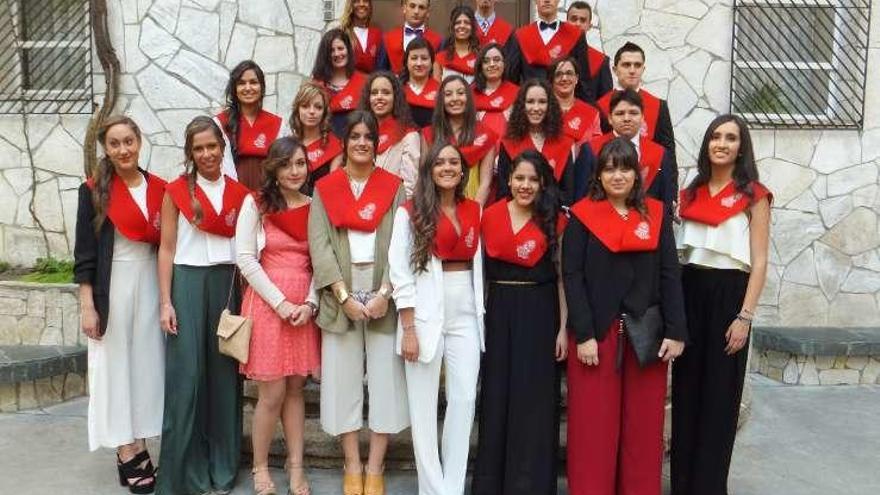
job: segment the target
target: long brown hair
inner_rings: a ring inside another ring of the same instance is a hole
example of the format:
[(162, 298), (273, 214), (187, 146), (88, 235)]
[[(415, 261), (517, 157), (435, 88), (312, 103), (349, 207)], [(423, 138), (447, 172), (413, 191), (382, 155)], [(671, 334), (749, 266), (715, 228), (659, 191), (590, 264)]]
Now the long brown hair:
[(555, 97), (550, 83), (546, 80), (533, 78), (523, 83), (519, 88), (516, 99), (513, 104), (507, 129), (506, 137), (516, 140), (520, 140), (528, 136), (530, 126), (525, 108), (526, 93), (533, 87), (539, 87), (545, 90), (548, 102), (547, 110), (541, 125), (544, 136), (549, 139), (558, 137), (562, 132), (562, 113), (558, 101)]
[[(262, 161), (261, 165), (263, 180), (260, 191), (260, 200), (259, 205), (261, 213), (276, 213), (287, 209), (287, 204), (278, 184), (277, 177), (278, 170), (288, 165), (292, 157), (300, 149), (308, 161), (305, 148), (301, 141), (292, 135), (275, 140), (269, 148), (267, 157)], [(302, 187), (306, 187), (308, 180), (308, 171), (306, 179)]]
[(237, 92), (237, 87), (245, 72), (249, 70), (253, 70), (260, 84), (261, 90), (260, 101), (258, 105), (262, 110), (262, 104), (266, 91), (266, 86), (264, 73), (257, 63), (252, 60), (244, 60), (235, 66), (232, 70), (225, 90), (226, 100), (226, 108), (228, 112), (228, 120), (225, 126), (225, 130), (228, 136), (233, 159), (238, 160), (238, 140), (241, 134), (240, 123), (241, 110)]
[(724, 114), (715, 118), (709, 125), (704, 135), (697, 161), (697, 174), (685, 190), (685, 196), (690, 201), (694, 200), (698, 188), (708, 183), (712, 174), (712, 166), (709, 157), (709, 144), (716, 129), (725, 123), (733, 122), (737, 125), (740, 136), (740, 145), (738, 154), (736, 158), (732, 175), (736, 191), (744, 194), (752, 200), (755, 195), (750, 183), (759, 180), (759, 175), (754, 155), (754, 149), (747, 123), (740, 117), (733, 114)]
[[(340, 19), (340, 29), (348, 35), (353, 46), (356, 41), (354, 30), (355, 25), (354, 6), (354, 0), (346, 0)], [(370, 25), (372, 18), (372, 10), (373, 12), (372, 0), (370, 0), (370, 12), (366, 20), (367, 27)]]
[(647, 218), (648, 212), (642, 187), (642, 178), (640, 170), (638, 153), (634, 145), (628, 139), (621, 137), (616, 137), (603, 146), (598, 156), (597, 161), (589, 187), (588, 195), (591, 200), (606, 200), (607, 195), (601, 183), (601, 175), (605, 168), (609, 167), (624, 170), (632, 170), (635, 176), (632, 189), (625, 200), (625, 205), (638, 211), (642, 218)]
[(107, 205), (109, 201), (110, 182), (115, 172), (114, 166), (106, 153), (106, 140), (107, 134), (111, 128), (117, 125), (125, 125), (134, 133), (140, 146), (142, 139), (142, 133), (137, 124), (128, 116), (117, 115), (108, 117), (98, 131), (96, 139), (105, 151), (104, 155), (98, 162), (96, 167), (92, 172), (92, 178), (94, 185), (91, 196), (95, 214), (93, 226), (96, 233), (100, 230), (107, 216)]
[(318, 125), (320, 137), (322, 145), (326, 145), (331, 129), (330, 97), (322, 86), (312, 81), (303, 81), (300, 86), (291, 106), (292, 108), (289, 120), (289, 124), (293, 134), (301, 140), (304, 139), (304, 125), (301, 120), (299, 114), (299, 108), (313, 100), (316, 96), (320, 96), (324, 105), (324, 112)]
[(185, 160), (184, 165), (185, 169), (184, 174), (187, 180), (187, 184), (193, 215), (193, 221), (197, 226), (203, 218), (203, 210), (201, 204), (195, 196), (195, 190), (197, 174), (198, 173), (193, 154), (193, 142), (195, 135), (207, 131), (211, 131), (214, 135), (218, 142), (222, 152), (225, 145), (223, 137), (223, 132), (211, 117), (204, 116), (197, 116), (185, 127), (185, 141), (184, 148)]
[(413, 247), (410, 262), (415, 272), (425, 272), (430, 259), (437, 230), (438, 215), (442, 214), (440, 208), (440, 195), (433, 178), (433, 172), (434, 164), (442, 150), (449, 146), (460, 156), (462, 171), (462, 178), (455, 190), (455, 200), (457, 204), (465, 198), (464, 193), (468, 178), (466, 162), (458, 148), (443, 140), (438, 139), (429, 151), (424, 162), (419, 166), (418, 177), (413, 197), (413, 214), (411, 220), (413, 236)]
[[(476, 136), (476, 109), (471, 87), (461, 75), (448, 75), (442, 82), (437, 93), (436, 102), (432, 118), (432, 123), (434, 139), (438, 141), (443, 141), (455, 139), (459, 146), (471, 145)], [(466, 101), (463, 118), (464, 122), (459, 134), (455, 135), (448, 118), (445, 106), (446, 100), (444, 93), (446, 87), (453, 82), (460, 82), (465, 89)]]

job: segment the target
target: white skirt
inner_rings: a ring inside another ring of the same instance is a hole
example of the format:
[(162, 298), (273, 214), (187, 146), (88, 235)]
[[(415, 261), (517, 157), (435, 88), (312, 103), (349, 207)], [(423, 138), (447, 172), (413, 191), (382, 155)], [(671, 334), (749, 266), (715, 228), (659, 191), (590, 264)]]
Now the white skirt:
[(155, 437), (161, 435), (164, 401), (164, 336), (159, 325), (159, 296), (155, 248), (150, 245), (131, 241), (117, 233), (115, 240), (110, 285), (108, 325), (103, 340), (88, 340), (88, 378), (89, 390), (88, 429), (90, 451), (101, 447), (112, 448), (131, 443), (136, 439)]

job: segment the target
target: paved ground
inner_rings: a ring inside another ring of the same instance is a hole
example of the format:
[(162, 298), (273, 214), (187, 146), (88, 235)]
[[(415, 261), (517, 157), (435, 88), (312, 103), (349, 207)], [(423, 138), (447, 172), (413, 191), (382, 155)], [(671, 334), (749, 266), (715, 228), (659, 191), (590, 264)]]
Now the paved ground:
[[(735, 455), (731, 483), (731, 494), (737, 495), (878, 495), (880, 489), (880, 387), (787, 387), (754, 377), (754, 407), (751, 418), (740, 435)], [(14, 414), (0, 414), (0, 494), (60, 494), (118, 495), (127, 493), (116, 484), (112, 451), (89, 453), (86, 446), (85, 401), (80, 399), (44, 410)], [(312, 469), (309, 473), (314, 495), (334, 495), (339, 493), (339, 479), (335, 471)], [(415, 475), (406, 472), (391, 473), (388, 480), (389, 495), (416, 495)], [(234, 495), (251, 494), (249, 479), (242, 470), (242, 480)], [(281, 470), (274, 473), (280, 490), (286, 489)]]

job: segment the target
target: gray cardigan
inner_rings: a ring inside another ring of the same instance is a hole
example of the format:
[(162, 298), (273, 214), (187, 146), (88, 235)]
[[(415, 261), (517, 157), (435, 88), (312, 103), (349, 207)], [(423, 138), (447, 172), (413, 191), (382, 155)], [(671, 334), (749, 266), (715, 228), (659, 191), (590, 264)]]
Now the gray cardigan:
[[(352, 322), (345, 314), (332, 291), (331, 285), (341, 280), (345, 282), (347, 288), (351, 290), (351, 263), (347, 229), (338, 229), (331, 224), (317, 188), (313, 195), (309, 217), (308, 234), (314, 284), (318, 293), (320, 310), (316, 319), (318, 326), (327, 332), (342, 333), (356, 329)], [(389, 274), (388, 252), (392, 233), (394, 215), (397, 209), (405, 200), (405, 190), (402, 183), (398, 188), (393, 204), (384, 215), (376, 231), (375, 256), (373, 278), (373, 289), (378, 290), (382, 284), (390, 285)], [(367, 321), (367, 330), (390, 333), (396, 330), (397, 312), (393, 302), (389, 300), (389, 307), (384, 317)]]

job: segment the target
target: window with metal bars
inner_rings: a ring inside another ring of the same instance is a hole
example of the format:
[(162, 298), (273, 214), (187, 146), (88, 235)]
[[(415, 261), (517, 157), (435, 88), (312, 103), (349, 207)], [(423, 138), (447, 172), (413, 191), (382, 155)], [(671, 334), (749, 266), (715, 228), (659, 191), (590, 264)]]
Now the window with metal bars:
[(0, 114), (19, 113), (91, 113), (93, 100), (92, 81), (91, 36), (89, 10), (89, 0), (0, 0)]
[(862, 128), (863, 117), (870, 7), (870, 0), (737, 0), (734, 5), (733, 58), (731, 89), (732, 110), (757, 127), (826, 128)]

